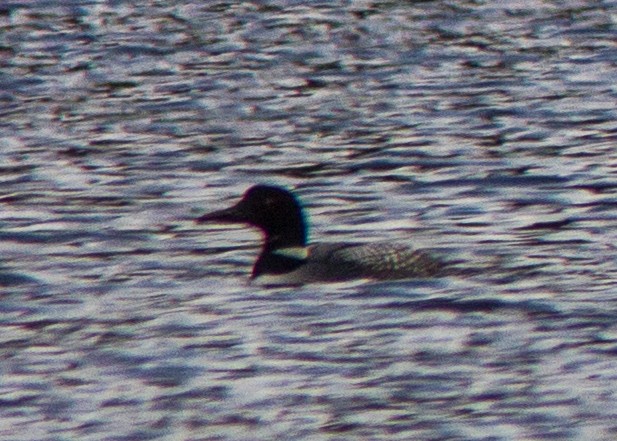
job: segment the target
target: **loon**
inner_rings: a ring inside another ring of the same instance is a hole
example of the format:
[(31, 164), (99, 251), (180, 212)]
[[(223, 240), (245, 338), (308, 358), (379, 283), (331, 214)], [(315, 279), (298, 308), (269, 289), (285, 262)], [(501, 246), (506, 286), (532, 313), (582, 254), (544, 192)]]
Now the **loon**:
[(252, 270), (251, 280), (268, 284), (299, 284), (321, 282), (336, 282), (357, 279), (391, 280), (413, 278), (426, 278), (439, 275), (444, 268), (444, 264), (424, 250), (415, 250), (403, 244), (387, 243), (382, 242), (369, 244), (335, 243), (307, 244), (307, 229), (302, 207), (297, 198), (289, 191), (280, 187), (260, 184), (249, 188), (237, 204), (229, 208), (209, 213), (195, 219), (197, 223), (215, 222), (230, 223), (244, 223), (257, 227), (262, 230), (265, 240), (260, 254)]

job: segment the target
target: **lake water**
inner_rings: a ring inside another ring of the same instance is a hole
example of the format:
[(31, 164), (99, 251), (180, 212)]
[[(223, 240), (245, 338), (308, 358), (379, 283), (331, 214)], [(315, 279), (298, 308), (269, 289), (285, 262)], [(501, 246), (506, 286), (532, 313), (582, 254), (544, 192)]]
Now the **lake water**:
[[(8, 1), (0, 6), (0, 435), (3, 440), (449, 440), (614, 440), (617, 435), (617, 86), (617, 1), (420, 1), (177, 1)], [(199, 213), (228, 206), (258, 181), (294, 187), (309, 209), (313, 239), (324, 241), (394, 241), (428, 247), (478, 269), (477, 273), (426, 280), (311, 285), (299, 288), (266, 289), (246, 283), (261, 240), (254, 229), (193, 224)]]

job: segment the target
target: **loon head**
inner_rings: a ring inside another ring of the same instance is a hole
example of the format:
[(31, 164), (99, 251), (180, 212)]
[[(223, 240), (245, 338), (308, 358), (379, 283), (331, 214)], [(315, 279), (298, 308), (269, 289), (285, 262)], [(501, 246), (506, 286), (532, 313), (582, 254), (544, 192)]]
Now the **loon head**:
[(245, 223), (260, 228), (265, 236), (265, 248), (271, 250), (290, 247), (305, 247), (307, 238), (306, 225), (301, 205), (291, 192), (281, 187), (266, 185), (257, 185), (248, 189), (238, 203), (231, 207), (206, 214), (197, 219), (197, 223), (214, 222)]

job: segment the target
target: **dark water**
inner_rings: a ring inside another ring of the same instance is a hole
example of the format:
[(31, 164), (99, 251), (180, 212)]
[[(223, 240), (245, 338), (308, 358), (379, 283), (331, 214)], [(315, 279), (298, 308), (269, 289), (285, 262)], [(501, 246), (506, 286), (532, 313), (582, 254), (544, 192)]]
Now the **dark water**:
[[(180, 2), (68, 1), (4, 2), (0, 7), (0, 318), (0, 437), (4, 440), (554, 440), (614, 440), (617, 433), (616, 119), (616, 1), (512, 2), (353, 2), (333, 1)], [(191, 220), (204, 210), (224, 207), (255, 182), (277, 183), (296, 188), (311, 210), (314, 236), (324, 240), (391, 240), (431, 247), (480, 269), (479, 274), (426, 281), (324, 285), (269, 290), (245, 284), (259, 241), (255, 231), (218, 227), (198, 228)]]

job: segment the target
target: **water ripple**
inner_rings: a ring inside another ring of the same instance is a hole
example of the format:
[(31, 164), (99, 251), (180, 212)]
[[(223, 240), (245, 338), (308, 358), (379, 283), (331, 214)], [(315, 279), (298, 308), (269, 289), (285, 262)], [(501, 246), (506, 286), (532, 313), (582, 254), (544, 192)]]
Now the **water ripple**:
[[(616, 426), (615, 387), (615, 207), (614, 4), (572, 0), (560, 3), (394, 2), (193, 2), (36, 2), (7, 3), (0, 10), (0, 115), (0, 226), (0, 435), (7, 440), (261, 439), (432, 440), (613, 439)], [(458, 270), (439, 280), (333, 284), (268, 290), (246, 283), (261, 240), (256, 231), (226, 226), (197, 227), (192, 221), (199, 213), (227, 206), (256, 181), (293, 186), (309, 208), (314, 240), (393, 240), (430, 248), (452, 260)]]

